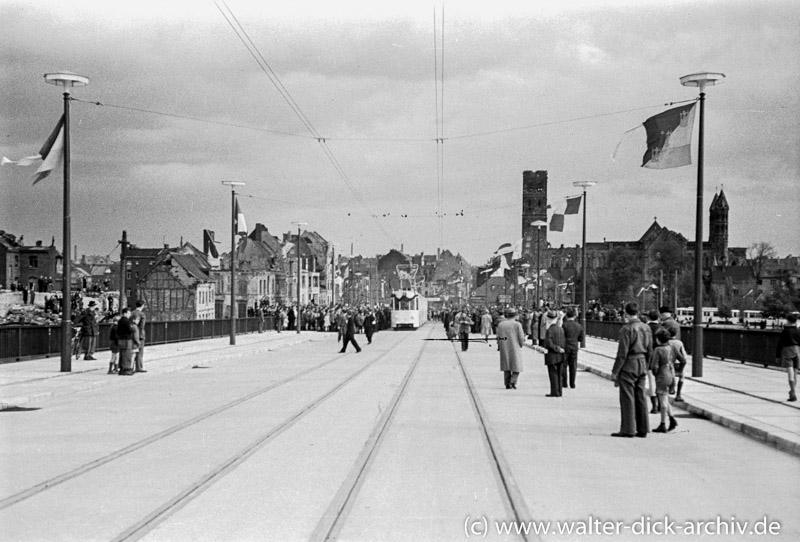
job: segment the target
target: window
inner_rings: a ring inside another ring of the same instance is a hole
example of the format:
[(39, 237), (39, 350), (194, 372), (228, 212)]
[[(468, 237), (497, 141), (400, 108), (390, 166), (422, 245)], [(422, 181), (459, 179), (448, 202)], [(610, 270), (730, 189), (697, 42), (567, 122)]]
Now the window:
[(29, 256), (29, 267), (32, 268), (38, 268), (38, 256)]
[(131, 278), (131, 273), (130, 271), (126, 271), (126, 279), (130, 280)]

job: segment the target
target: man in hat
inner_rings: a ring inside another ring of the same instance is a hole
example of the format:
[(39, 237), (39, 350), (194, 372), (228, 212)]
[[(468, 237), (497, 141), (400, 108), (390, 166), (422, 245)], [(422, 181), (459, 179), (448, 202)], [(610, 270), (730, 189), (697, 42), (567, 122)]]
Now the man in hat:
[(93, 300), (88, 303), (87, 308), (82, 311), (75, 324), (81, 327), (82, 347), (84, 354), (84, 360), (96, 360), (93, 356), (96, 345), (96, 340), (99, 330), (99, 326), (96, 317), (96, 302)]
[(584, 331), (582, 326), (577, 321), (577, 315), (575, 309), (571, 307), (566, 310), (565, 315), (566, 318), (563, 324), (563, 328), (566, 341), (565, 356), (565, 369), (562, 376), (562, 386), (566, 387), (568, 383), (570, 388), (575, 389), (578, 357), (580, 346), (584, 339)]
[(624, 310), (628, 322), (619, 330), (618, 350), (612, 372), (615, 384), (619, 389), (619, 398), (621, 413), (621, 423), (620, 430), (611, 436), (631, 438), (635, 436), (645, 438), (649, 430), (647, 400), (645, 394), (645, 384), (649, 361), (653, 351), (651, 330), (638, 316), (638, 303), (628, 303)]
[(467, 351), (469, 343), (469, 335), (472, 329), (473, 321), (471, 316), (466, 308), (462, 307), (455, 317), (455, 323), (457, 327), (458, 335), (461, 341), (462, 351)]
[(525, 336), (520, 322), (516, 320), (516, 310), (513, 308), (508, 308), (505, 312), (505, 319), (498, 323), (496, 336), (498, 349), (500, 356), (500, 368), (504, 373), (504, 381), (506, 389), (515, 389), (519, 374), (522, 370), (523, 366), (522, 357), (522, 348), (525, 343)]
[(548, 310), (544, 315), (544, 319), (546, 328), (544, 342), (547, 352), (544, 356), (550, 383), (550, 392), (547, 397), (562, 397), (562, 375), (564, 370), (566, 341), (565, 335), (560, 323), (561, 316), (554, 310)]

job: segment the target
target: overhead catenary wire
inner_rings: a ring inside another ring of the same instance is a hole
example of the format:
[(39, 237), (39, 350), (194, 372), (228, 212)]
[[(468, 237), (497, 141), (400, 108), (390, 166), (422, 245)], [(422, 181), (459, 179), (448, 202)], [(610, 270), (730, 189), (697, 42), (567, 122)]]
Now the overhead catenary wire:
[[(215, 5), (234, 31), (234, 32), (250, 53), (292, 110), (306, 128), (317, 140), (324, 153), (340, 177), (360, 204), (373, 215), (366, 202), (351, 181), (327, 144), (326, 140), (320, 135), (273, 70), (224, 0), (215, 0)], [(376, 220), (378, 228), (390, 242), (397, 246), (401, 243), (390, 234), (380, 222)], [(225, 11), (220, 5), (224, 5)]]

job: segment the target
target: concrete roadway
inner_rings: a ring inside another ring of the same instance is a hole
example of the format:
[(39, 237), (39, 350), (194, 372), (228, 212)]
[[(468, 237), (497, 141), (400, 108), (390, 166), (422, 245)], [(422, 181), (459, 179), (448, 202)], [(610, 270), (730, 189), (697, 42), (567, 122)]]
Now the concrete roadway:
[[(456, 344), (421, 339), (445, 337), (440, 325), (431, 324), (415, 332), (379, 332), (361, 353), (339, 355), (335, 335), (314, 334), (316, 340), (269, 351), (237, 345), (238, 356), (221, 358), (218, 351), (194, 346), (194, 369), (139, 375), (116, 384), (55, 397), (28, 410), (0, 410), (0, 540), (319, 540), (329, 536), (341, 540), (415, 540), (514, 539), (497, 522), (518, 519), (551, 522), (545, 534), (525, 536), (531, 540), (574, 540), (580, 533), (597, 540), (752, 540), (764, 537), (751, 533), (765, 524), (783, 540), (799, 540), (800, 462), (794, 457), (710, 422), (679, 411), (679, 428), (669, 435), (652, 434), (646, 439), (616, 439), (608, 436), (619, 427), (618, 395), (610, 382), (589, 372), (580, 372), (576, 390), (565, 390), (564, 398), (547, 398), (548, 384), (542, 355), (528, 349), (517, 390), (504, 390), (496, 347), (473, 341), (466, 353)], [(558, 534), (557, 521), (571, 522), (572, 536)], [(665, 515), (669, 522), (668, 535), (639, 536), (640, 530), (662, 533)], [(460, 363), (474, 387), (474, 404)]]

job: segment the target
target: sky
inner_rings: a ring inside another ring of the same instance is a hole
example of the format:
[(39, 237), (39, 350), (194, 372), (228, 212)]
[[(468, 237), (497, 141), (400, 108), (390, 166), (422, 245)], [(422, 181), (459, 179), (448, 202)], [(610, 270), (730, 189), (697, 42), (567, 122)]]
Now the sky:
[[(231, 191), (222, 181), (240, 180), (239, 201), (249, 228), (262, 222), (274, 236), (296, 230), (296, 221), (335, 244), (337, 253), (373, 256), (397, 248), (414, 255), (448, 248), (474, 265), (483, 264), (500, 245), (521, 238), (522, 171), (548, 171), (550, 203), (581, 193), (574, 181), (597, 181), (588, 191), (587, 242), (638, 240), (653, 221), (695, 240), (699, 114), (695, 122), (691, 165), (667, 170), (641, 168), (646, 138), (641, 123), (675, 103), (697, 98), (698, 90), (681, 86), (679, 77), (705, 71), (726, 74), (722, 85), (707, 88), (705, 105), (704, 238), (708, 238), (708, 209), (715, 192), (723, 188), (729, 203), (729, 247), (745, 247), (768, 240), (781, 256), (800, 255), (800, 92), (800, 3), (794, 0), (509, 2), (253, 2), (237, 0), (108, 2), (0, 0), (0, 136), (0, 154), (14, 160), (37, 153), (63, 112), (61, 89), (44, 83), (43, 74), (67, 70), (90, 78), (89, 86), (73, 89), (71, 106), (71, 236), (78, 253), (117, 256), (122, 230), (137, 247), (176, 246), (183, 240), (202, 248), (202, 229), (214, 230), (224, 252), (230, 240)], [(33, 187), (34, 167), (0, 166), (0, 230), (61, 247), (63, 174), (60, 169)], [(547, 234), (552, 246), (581, 244), (581, 215), (567, 217), (565, 232)]]

